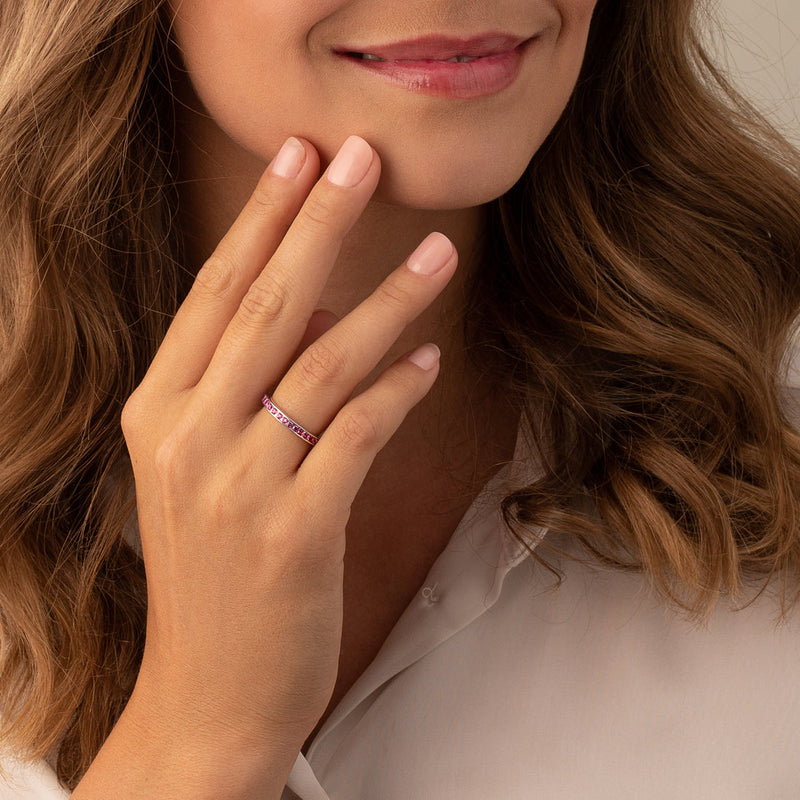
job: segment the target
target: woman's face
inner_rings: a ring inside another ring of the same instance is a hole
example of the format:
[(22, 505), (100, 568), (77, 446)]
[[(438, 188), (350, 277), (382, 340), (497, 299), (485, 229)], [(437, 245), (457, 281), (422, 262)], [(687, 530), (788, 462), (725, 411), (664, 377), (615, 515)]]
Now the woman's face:
[[(499, 197), (515, 183), (563, 111), (577, 79), (596, 0), (169, 0), (173, 31), (201, 111), (208, 113), (223, 133), (266, 163), (275, 154), (286, 137), (297, 134), (310, 140), (327, 162), (350, 133), (363, 136), (380, 154), (384, 171), (374, 199), (424, 209), (466, 208)], [(479, 57), (475, 63), (443, 63), (453, 56)], [(348, 56), (347, 51), (385, 57), (385, 61)], [(435, 36), (446, 38), (413, 44), (408, 41)]]

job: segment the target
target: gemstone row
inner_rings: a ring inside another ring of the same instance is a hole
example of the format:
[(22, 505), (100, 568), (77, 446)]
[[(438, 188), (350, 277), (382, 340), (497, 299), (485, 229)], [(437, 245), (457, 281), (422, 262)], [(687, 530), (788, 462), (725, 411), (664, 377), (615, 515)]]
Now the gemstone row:
[(262, 399), (262, 403), (268, 412), (286, 427), (301, 438), (313, 445), (319, 441), (319, 437), (315, 436), (307, 431), (301, 426), (295, 422), (274, 405), (267, 394)]

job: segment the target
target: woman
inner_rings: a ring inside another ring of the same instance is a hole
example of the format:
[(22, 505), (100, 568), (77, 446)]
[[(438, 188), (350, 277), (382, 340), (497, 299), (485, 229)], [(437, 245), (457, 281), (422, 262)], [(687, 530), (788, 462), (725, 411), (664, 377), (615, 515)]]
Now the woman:
[(2, 10), (3, 346), (0, 494), (3, 759), (8, 797), (155, 798), (790, 797), (800, 783), (797, 598), (799, 449), (785, 383), (787, 341), (800, 306), (800, 183), (797, 156), (727, 85), (699, 46), (692, 0), (506, 0), (495, 2), (304, 0), (225, 4), (213, 0), (11, 1)]

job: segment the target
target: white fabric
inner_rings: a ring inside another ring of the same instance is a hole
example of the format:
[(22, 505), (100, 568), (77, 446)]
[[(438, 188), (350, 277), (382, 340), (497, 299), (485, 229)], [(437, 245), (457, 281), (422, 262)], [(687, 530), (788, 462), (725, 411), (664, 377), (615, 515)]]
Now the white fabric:
[[(523, 435), (519, 435), (515, 463), (502, 470), (479, 495), (375, 659), (330, 716), (304, 756), (299, 754), (282, 800), (535, 800), (641, 800), (798, 800), (800, 796), (800, 611), (776, 627), (777, 604), (766, 593), (744, 611), (733, 612), (723, 601), (706, 629), (693, 628), (652, 596), (642, 576), (560, 560), (541, 547), (540, 552), (566, 574), (562, 586), (553, 591), (553, 578), (505, 533), (497, 504), (503, 489), (532, 477)], [(55, 787), (52, 771), (41, 763), (25, 775), (27, 794), (0, 786), (0, 800), (31, 798), (62, 800), (68, 795)], [(548, 541), (570, 549), (569, 538), (547, 533)]]
[(2, 760), (2, 769), (5, 775), (0, 777), (0, 800), (60, 800), (69, 796), (67, 792), (60, 786), (54, 772), (47, 763), (43, 761), (35, 764), (25, 763), (19, 761), (13, 757), (6, 756)]

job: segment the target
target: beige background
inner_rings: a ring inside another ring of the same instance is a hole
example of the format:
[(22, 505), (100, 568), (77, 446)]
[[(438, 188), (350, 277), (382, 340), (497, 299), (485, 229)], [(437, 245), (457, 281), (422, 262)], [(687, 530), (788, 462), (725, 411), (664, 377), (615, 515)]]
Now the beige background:
[(759, 106), (771, 116), (794, 141), (800, 144), (800, 0), (715, 0), (712, 10), (722, 25), (723, 36), (711, 27), (709, 36), (713, 49), (736, 77), (736, 81)]

